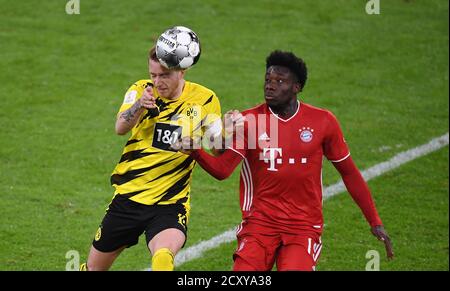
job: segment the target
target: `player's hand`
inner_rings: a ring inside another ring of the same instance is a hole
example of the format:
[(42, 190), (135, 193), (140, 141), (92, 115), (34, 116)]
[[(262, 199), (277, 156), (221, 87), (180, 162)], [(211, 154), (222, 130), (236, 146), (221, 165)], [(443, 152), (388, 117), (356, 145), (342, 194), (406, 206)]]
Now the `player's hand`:
[(385, 230), (383, 226), (379, 225), (379, 226), (372, 227), (371, 230), (372, 234), (379, 240), (384, 242), (387, 255), (387, 258), (390, 260), (394, 258), (394, 255), (392, 245), (390, 238)]
[(142, 97), (138, 100), (140, 108), (144, 108), (148, 109), (157, 108), (156, 104), (156, 100), (153, 94), (153, 88), (152, 86), (148, 86), (144, 91)]
[(225, 138), (227, 138), (232, 137), (234, 132), (242, 132), (244, 127), (245, 117), (237, 110), (230, 110), (224, 114), (224, 118), (223, 122), (224, 124)]
[(201, 148), (201, 145), (199, 140), (195, 140), (189, 136), (187, 136), (178, 140), (170, 146), (172, 150), (176, 150), (185, 154), (189, 155), (196, 150)]

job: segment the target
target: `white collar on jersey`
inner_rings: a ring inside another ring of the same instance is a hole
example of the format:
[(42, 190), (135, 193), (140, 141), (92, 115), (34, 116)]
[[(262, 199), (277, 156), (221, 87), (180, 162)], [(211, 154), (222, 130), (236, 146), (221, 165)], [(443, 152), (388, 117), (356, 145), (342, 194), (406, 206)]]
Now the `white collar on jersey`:
[(274, 113), (270, 107), (270, 106), (267, 105), (267, 106), (272, 114), (277, 118), (282, 121), (285, 122), (287, 122), (296, 116), (300, 109), (300, 103), (298, 99), (297, 101), (298, 105), (297, 107), (297, 111), (293, 114), (295, 115), (293, 115), (287, 119), (284, 119), (280, 117), (276, 114)]

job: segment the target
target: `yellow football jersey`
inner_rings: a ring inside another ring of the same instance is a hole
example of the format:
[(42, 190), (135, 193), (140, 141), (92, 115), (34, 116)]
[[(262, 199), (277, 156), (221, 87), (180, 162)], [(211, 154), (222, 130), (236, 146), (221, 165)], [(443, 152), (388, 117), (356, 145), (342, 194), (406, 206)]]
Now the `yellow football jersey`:
[[(181, 96), (175, 100), (166, 99), (160, 96), (154, 87), (153, 92), (160, 112), (158, 116), (153, 116), (150, 111), (145, 110), (131, 131), (131, 136), (126, 144), (119, 162), (112, 173), (111, 183), (116, 189), (114, 195), (123, 195), (136, 202), (148, 205), (182, 203), (189, 211), (190, 189), (190, 184), (195, 161), (187, 155), (181, 153), (170, 148), (171, 143), (181, 137), (188, 136), (195, 137), (220, 135), (222, 131), (221, 112), (220, 103), (214, 92), (198, 84), (186, 81)], [(146, 87), (152, 84), (151, 80), (140, 80), (131, 86), (126, 93), (123, 103), (118, 114), (128, 109), (141, 97)]]

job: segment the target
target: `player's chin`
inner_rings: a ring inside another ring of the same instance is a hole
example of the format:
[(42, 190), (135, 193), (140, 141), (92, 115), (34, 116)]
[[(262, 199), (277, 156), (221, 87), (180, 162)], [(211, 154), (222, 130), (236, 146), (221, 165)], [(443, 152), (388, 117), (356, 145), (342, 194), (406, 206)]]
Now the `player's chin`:
[(165, 88), (158, 88), (158, 92), (160, 96), (165, 97), (167, 97), (169, 92), (169, 90)]
[(265, 96), (265, 102), (270, 106), (277, 106), (278, 104), (277, 99), (275, 97), (269, 96)]

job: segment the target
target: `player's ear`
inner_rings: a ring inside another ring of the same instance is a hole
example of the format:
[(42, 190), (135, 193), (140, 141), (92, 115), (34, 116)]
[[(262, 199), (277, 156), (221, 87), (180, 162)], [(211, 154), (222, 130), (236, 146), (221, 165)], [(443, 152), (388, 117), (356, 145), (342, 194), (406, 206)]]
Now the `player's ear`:
[(301, 84), (299, 82), (295, 82), (293, 88), (294, 93), (297, 94), (301, 91)]
[(183, 79), (185, 75), (186, 70), (181, 70), (179, 71), (180, 75), (180, 78)]

